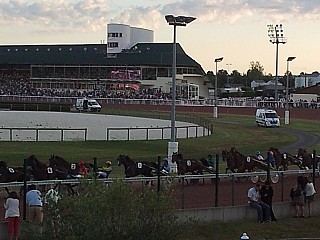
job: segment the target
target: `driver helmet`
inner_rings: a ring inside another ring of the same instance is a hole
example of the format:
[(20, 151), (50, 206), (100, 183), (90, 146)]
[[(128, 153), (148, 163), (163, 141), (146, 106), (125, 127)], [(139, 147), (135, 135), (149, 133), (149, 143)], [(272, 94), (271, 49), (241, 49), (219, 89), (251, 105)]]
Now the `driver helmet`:
[(256, 154), (259, 155), (261, 154), (260, 151), (257, 151)]
[(106, 161), (105, 164), (110, 165), (112, 164), (111, 161)]
[(269, 151), (269, 154), (272, 155), (274, 154), (273, 151)]

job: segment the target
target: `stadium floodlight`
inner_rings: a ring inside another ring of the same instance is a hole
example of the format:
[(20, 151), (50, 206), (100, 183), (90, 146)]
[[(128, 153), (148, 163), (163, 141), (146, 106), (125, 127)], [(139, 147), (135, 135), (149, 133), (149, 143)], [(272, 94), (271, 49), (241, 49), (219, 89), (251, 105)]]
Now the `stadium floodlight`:
[(172, 172), (177, 172), (177, 169), (176, 164), (172, 164), (172, 155), (174, 152), (178, 152), (178, 142), (176, 142), (176, 131), (175, 127), (176, 115), (176, 111), (175, 106), (176, 102), (176, 27), (179, 26), (185, 26), (195, 20), (197, 18), (186, 16), (182, 16), (166, 15), (165, 18), (168, 24), (173, 26), (174, 27), (173, 38), (173, 52), (172, 73), (172, 79), (171, 90), (172, 94), (171, 99), (172, 97), (171, 112), (171, 126), (170, 141), (168, 144), (168, 161)]
[(275, 87), (275, 102), (277, 105), (278, 101), (278, 56), (279, 51), (278, 47), (279, 43), (284, 44), (287, 42), (287, 39), (284, 37), (283, 28), (282, 24), (278, 24), (274, 25), (273, 24), (269, 24), (268, 26), (267, 24), (268, 30), (269, 41), (273, 44), (276, 44), (276, 68)]

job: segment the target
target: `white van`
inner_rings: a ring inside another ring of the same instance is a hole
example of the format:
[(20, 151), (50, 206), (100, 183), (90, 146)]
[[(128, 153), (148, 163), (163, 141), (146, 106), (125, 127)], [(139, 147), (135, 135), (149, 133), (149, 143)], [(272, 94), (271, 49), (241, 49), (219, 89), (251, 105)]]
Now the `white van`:
[(98, 100), (92, 99), (83, 98), (81, 99), (77, 99), (75, 106), (76, 110), (80, 111), (95, 112), (100, 112), (101, 110), (101, 105), (96, 101)]
[(271, 127), (280, 127), (280, 119), (276, 111), (275, 110), (265, 109), (257, 109), (256, 112), (256, 123), (258, 126)]

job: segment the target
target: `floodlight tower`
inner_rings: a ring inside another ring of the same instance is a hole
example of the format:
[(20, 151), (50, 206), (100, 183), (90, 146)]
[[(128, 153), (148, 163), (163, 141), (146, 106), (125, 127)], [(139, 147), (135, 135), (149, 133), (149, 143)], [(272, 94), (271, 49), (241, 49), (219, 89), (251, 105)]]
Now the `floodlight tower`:
[(278, 47), (279, 43), (284, 44), (288, 41), (286, 39), (284, 36), (283, 31), (282, 24), (272, 25), (274, 24), (269, 24), (268, 26), (267, 24), (268, 30), (268, 35), (270, 39), (269, 41), (273, 44), (276, 44), (276, 69), (275, 88), (275, 103), (278, 103), (278, 55), (279, 51)]
[(196, 18), (193, 17), (183, 16), (166, 15), (165, 18), (168, 24), (173, 26), (174, 27), (173, 38), (173, 52), (172, 73), (172, 78), (171, 91), (172, 95), (171, 116), (171, 134), (170, 141), (168, 144), (168, 161), (172, 172), (177, 172), (177, 165), (172, 163), (172, 155), (174, 152), (178, 152), (178, 141), (177, 143), (175, 139), (176, 137), (176, 132), (175, 128), (176, 114), (175, 104), (176, 98), (176, 27), (179, 26), (185, 26), (195, 20)]

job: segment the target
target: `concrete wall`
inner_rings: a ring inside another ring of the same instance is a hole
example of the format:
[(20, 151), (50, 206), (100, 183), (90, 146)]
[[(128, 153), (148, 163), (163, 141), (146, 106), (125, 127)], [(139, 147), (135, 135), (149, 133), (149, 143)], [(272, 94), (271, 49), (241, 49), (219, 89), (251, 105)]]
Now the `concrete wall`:
[[(178, 216), (178, 220), (182, 222), (191, 219), (201, 222), (208, 222), (212, 221), (223, 222), (242, 221), (244, 220), (253, 222), (257, 220), (257, 214), (256, 210), (246, 205), (246, 206), (219, 207), (215, 208), (199, 209), (188, 209), (180, 210), (176, 211), (176, 215)], [(286, 218), (294, 216), (294, 208), (289, 201), (284, 203), (278, 203), (273, 205), (274, 215), (279, 219)], [(312, 203), (312, 213), (315, 217), (315, 215), (320, 215), (320, 200), (317, 200)], [(305, 207), (305, 216), (307, 216), (307, 207)]]

